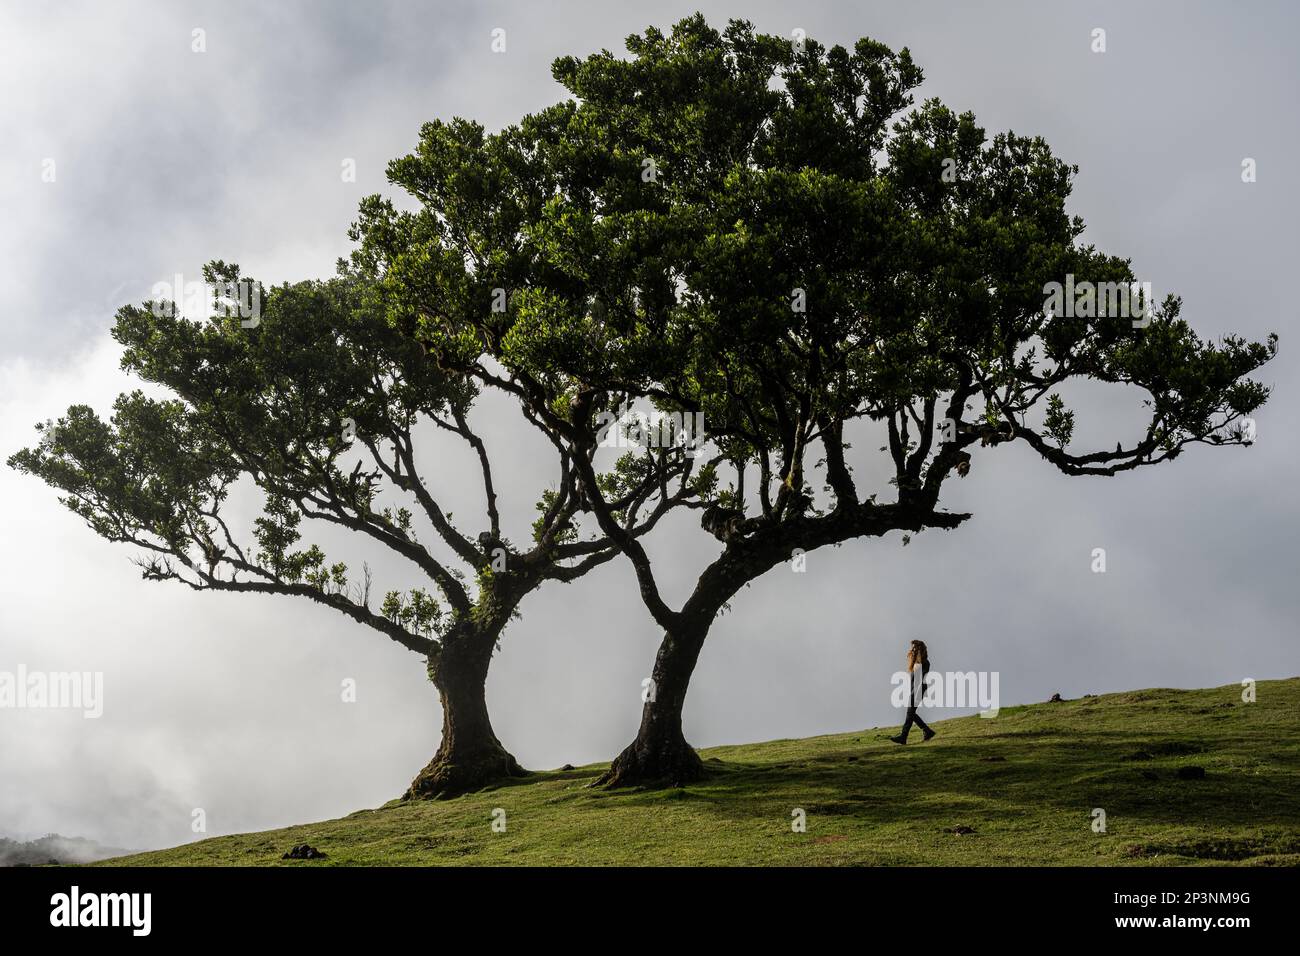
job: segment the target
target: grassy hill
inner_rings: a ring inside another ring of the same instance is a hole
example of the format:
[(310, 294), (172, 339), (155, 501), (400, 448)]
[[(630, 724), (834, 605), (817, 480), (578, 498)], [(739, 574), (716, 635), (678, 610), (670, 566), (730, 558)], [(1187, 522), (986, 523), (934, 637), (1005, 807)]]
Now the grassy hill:
[[(1242, 703), (1240, 685), (1193, 691), (1155, 689), (1009, 708), (993, 719), (970, 717), (938, 722), (934, 741), (899, 747), (883, 739), (897, 728), (707, 749), (710, 779), (683, 789), (607, 792), (587, 788), (602, 766), (538, 773), (526, 780), (449, 801), (387, 805), (339, 819), (258, 833), (227, 836), (109, 861), (110, 865), (568, 865), (577, 864), (990, 865), (1300, 864), (1300, 678), (1259, 682), (1257, 703)], [(322, 861), (281, 861), (283, 852), (305, 842), (328, 854)], [(807, 832), (791, 832), (792, 810), (806, 811)], [(1106, 833), (1092, 832), (1092, 809), (1106, 810)], [(495, 808), (506, 811), (506, 833), (492, 832)]]

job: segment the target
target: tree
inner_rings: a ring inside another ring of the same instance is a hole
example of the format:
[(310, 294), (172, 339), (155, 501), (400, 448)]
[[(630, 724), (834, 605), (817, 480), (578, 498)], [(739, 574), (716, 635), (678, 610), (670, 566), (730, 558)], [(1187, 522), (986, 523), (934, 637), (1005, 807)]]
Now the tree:
[[(465, 121), (427, 126), (418, 153), (395, 164), (398, 180), (423, 203), (425, 222), (437, 222), (442, 258), (431, 257), (412, 220), (375, 206), (366, 229), (388, 240), (389, 285), (409, 334), (423, 341), (436, 364), (488, 382), (481, 351), (499, 362), (506, 386), (570, 449), (601, 531), (631, 559), (646, 608), (664, 632), (638, 734), (603, 778), (610, 785), (696, 779), (704, 768), (682, 733), (682, 711), (690, 678), (713, 621), (739, 589), (800, 551), (863, 537), (957, 527), (971, 516), (938, 509), (944, 482), (973, 473), (974, 455), (1021, 444), (1068, 476), (1108, 476), (1174, 459), (1188, 446), (1250, 444), (1247, 417), (1265, 402), (1269, 389), (1246, 377), (1274, 354), (1277, 340), (1204, 342), (1181, 317), (1176, 296), (1156, 304), (1125, 261), (1082, 242), (1083, 222), (1065, 210), (1076, 168), (1059, 161), (1040, 137), (994, 135), (933, 100), (909, 110), (922, 74), (909, 55), (865, 38), (848, 49), (761, 35), (735, 20), (720, 34), (696, 14), (666, 34), (654, 29), (628, 39), (629, 59), (602, 54), (556, 60), (553, 74), (575, 97), (491, 136)], [(667, 604), (644, 546), (624, 528), (591, 463), (604, 415), (635, 401), (705, 417), (709, 459), (692, 480), (703, 528), (722, 544), (680, 607)], [(1067, 388), (1084, 381), (1145, 395), (1145, 422), (1127, 442), (1076, 452)], [(846, 430), (875, 428), (892, 474), (887, 487), (859, 491)], [(464, 311), (452, 322), (444, 304), (473, 280), (510, 289), (508, 308), (486, 320)]]
[[(494, 734), (485, 699), (485, 682), (493, 651), (524, 596), (546, 581), (572, 581), (618, 553), (607, 539), (579, 535), (577, 472), (564, 449), (558, 450), (559, 481), (541, 495), (529, 545), (516, 546), (504, 535), (489, 455), (470, 416), (479, 392), (472, 380), (441, 371), (387, 321), (380, 295), (358, 270), (341, 265), (339, 278), (265, 289), (220, 261), (205, 268), (205, 278), (218, 292), (216, 313), (208, 322), (185, 319), (170, 301), (121, 308), (112, 334), (124, 348), (123, 369), (175, 395), (156, 399), (139, 390), (119, 396), (107, 423), (86, 405), (74, 405), (61, 419), (41, 425), (38, 445), (13, 455), (8, 463), (64, 492), (61, 501), (103, 538), (140, 547), (138, 562), (147, 580), (180, 582), (198, 591), (299, 596), (332, 608), (425, 658), (444, 713), (441, 743), (430, 764), (414, 778), (406, 797), (449, 796), (524, 772)], [(303, 539), (303, 518), (354, 533), (400, 556), (432, 586), (389, 590), (375, 607), (368, 565), (359, 575)], [(439, 502), (416, 450), (436, 435), (429, 448), (442, 454), (459, 442), (479, 460), (484, 503), (483, 530), (477, 535), (461, 530)], [(252, 522), (251, 539), (238, 533), (237, 517), (251, 491), (260, 498), (261, 515)], [(625, 526), (632, 536), (642, 535), (672, 501)], [(640, 483), (629, 482), (629, 494), (650, 494)]]

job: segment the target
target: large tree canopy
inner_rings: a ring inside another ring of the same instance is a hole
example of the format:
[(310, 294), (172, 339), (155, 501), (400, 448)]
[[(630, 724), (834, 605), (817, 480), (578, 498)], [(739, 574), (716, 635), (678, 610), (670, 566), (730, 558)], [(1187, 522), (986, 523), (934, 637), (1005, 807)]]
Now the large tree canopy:
[[(38, 476), (64, 494), (62, 501), (103, 538), (136, 546), (145, 578), (183, 582), (194, 590), (294, 595), (331, 607), (423, 656), (443, 702), (443, 738), (438, 753), (410, 787), (410, 796), (451, 794), (521, 770), (492, 732), (483, 693), (491, 653), (523, 597), (546, 580), (571, 581), (618, 553), (601, 535), (579, 535), (578, 478), (567, 451), (558, 446), (555, 484), (540, 495), (530, 541), (512, 542), (504, 533), (488, 450), (473, 421), (478, 388), (471, 379), (446, 373), (425, 360), (423, 350), (387, 323), (371, 285), (346, 268), (337, 279), (258, 289), (263, 308), (255, 323), (222, 306), (209, 321), (181, 317), (172, 302), (120, 309), (113, 335), (124, 348), (123, 368), (174, 397), (155, 398), (139, 390), (119, 397), (107, 422), (86, 406), (74, 406), (59, 420), (40, 426), (40, 443), (11, 457), (11, 466)], [(303, 519), (354, 533), (406, 559), (411, 570), (431, 587), (394, 588), (372, 596), (371, 568), (357, 569), (303, 540)], [(426, 470), (431, 456), (453, 450), (448, 443), (462, 443), (480, 465), (483, 508), (477, 523), (456, 523), (440, 502), (440, 473)], [(262, 514), (243, 528), (234, 519), (242, 485), (257, 492)], [(205, 276), (217, 288), (250, 283), (235, 267), (213, 262)], [(625, 525), (632, 536), (644, 534), (674, 502), (669, 499)], [(641, 499), (659, 488), (657, 483), (628, 481), (625, 493)]]
[[(424, 345), (436, 366), (512, 390), (571, 448), (602, 530), (626, 552), (635, 568), (647, 608), (665, 632), (638, 738), (616, 761), (607, 780), (688, 779), (701, 771), (681, 732), (681, 707), (692, 670), (714, 616), (736, 590), (799, 550), (900, 530), (955, 527), (970, 516), (939, 510), (940, 490), (949, 476), (971, 474), (974, 453), (1019, 442), (1067, 475), (1110, 475), (1175, 458), (1190, 445), (1249, 444), (1243, 421), (1267, 398), (1268, 388), (1246, 377), (1272, 356), (1276, 342), (1203, 341), (1183, 318), (1178, 297), (1152, 301), (1127, 261), (1083, 242), (1084, 223), (1065, 208), (1075, 172), (1038, 137), (993, 135), (934, 100), (912, 106), (922, 74), (909, 55), (864, 38), (848, 49), (761, 35), (741, 21), (716, 32), (697, 14), (666, 34), (654, 29), (628, 39), (629, 58), (603, 53), (555, 61), (554, 75), (575, 97), (493, 135), (467, 120), (427, 124), (416, 152), (392, 165), (392, 178), (421, 202), (418, 211), (402, 214), (378, 198), (367, 203), (358, 231), (382, 280), (395, 325)], [(710, 461), (694, 476), (703, 526), (723, 543), (681, 608), (667, 605), (644, 547), (623, 529), (590, 462), (602, 414), (639, 400), (704, 415)], [(1068, 388), (1078, 380), (1129, 388), (1145, 406), (1145, 422), (1111, 447), (1077, 448)], [(880, 428), (893, 475), (887, 488), (859, 488), (845, 429), (859, 420)]]

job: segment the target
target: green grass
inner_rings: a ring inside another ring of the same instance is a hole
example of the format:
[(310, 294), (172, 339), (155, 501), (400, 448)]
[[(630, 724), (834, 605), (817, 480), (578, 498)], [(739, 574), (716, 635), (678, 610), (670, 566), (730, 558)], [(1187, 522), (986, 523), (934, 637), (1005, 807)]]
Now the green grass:
[[(1156, 689), (1003, 709), (997, 718), (968, 717), (935, 723), (939, 736), (927, 744), (899, 747), (883, 739), (894, 728), (704, 750), (709, 779), (682, 789), (605, 792), (587, 787), (603, 766), (534, 774), (526, 780), (448, 801), (387, 805), (338, 819), (257, 833), (226, 836), (108, 861), (108, 865), (914, 865), (1091, 865), (1212, 864), (1300, 865), (1300, 678), (1259, 683), (1257, 703), (1242, 703), (1240, 686), (1191, 691)], [(281, 853), (306, 842), (329, 855), (320, 861), (281, 861)], [(1176, 772), (1187, 765), (1205, 768), (1205, 779), (1181, 780)], [(1091, 812), (1105, 809), (1107, 833), (1093, 833)], [(793, 809), (806, 810), (807, 832), (792, 832)], [(493, 808), (506, 812), (506, 833), (492, 832)]]

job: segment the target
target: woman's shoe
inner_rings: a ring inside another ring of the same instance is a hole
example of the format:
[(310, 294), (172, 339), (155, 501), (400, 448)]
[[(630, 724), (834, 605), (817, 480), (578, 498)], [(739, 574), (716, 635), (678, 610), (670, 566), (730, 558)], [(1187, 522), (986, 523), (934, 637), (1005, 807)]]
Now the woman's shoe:
[(926, 730), (923, 735), (923, 742), (927, 742), (937, 734), (932, 730)]
[(906, 739), (900, 736), (894, 736), (887, 739), (899, 745), (906, 745)]

